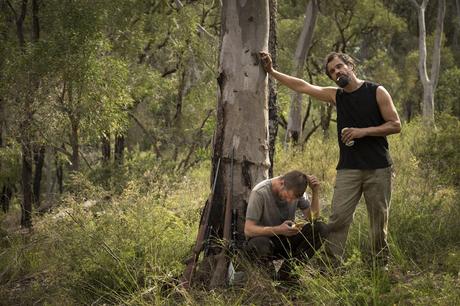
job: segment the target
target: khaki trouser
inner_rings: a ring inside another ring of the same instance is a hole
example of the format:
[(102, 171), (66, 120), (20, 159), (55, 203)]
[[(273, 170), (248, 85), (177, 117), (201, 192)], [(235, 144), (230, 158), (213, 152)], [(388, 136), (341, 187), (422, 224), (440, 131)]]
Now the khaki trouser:
[(391, 183), (392, 169), (389, 167), (380, 169), (366, 170), (348, 169), (338, 170), (332, 203), (332, 213), (328, 225), (329, 236), (326, 242), (326, 252), (334, 260), (342, 260), (346, 241), (350, 225), (353, 220), (356, 207), (363, 193), (364, 194), (370, 225), (370, 236), (373, 254), (385, 261), (388, 256), (387, 232), (391, 192)]

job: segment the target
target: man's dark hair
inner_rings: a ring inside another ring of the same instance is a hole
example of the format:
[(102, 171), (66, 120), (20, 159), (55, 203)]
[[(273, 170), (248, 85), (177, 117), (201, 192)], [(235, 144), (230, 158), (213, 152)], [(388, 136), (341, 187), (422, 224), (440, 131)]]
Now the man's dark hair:
[(330, 52), (326, 57), (324, 66), (326, 75), (330, 78), (331, 78), (327, 67), (329, 62), (330, 62), (337, 57), (341, 60), (347, 65), (352, 67), (353, 70), (355, 70), (356, 64), (353, 58), (347, 54), (339, 52)]
[(303, 173), (299, 171), (295, 170), (287, 173), (282, 176), (281, 178), (284, 182), (284, 186), (287, 190), (291, 190), (294, 191), (294, 195), (297, 197), (301, 197), (304, 193), (306, 189), (308, 182), (307, 176)]

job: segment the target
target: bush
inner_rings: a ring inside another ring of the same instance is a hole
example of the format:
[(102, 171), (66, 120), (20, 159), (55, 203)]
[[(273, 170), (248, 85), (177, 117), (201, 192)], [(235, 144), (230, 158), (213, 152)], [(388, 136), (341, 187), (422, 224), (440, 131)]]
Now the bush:
[(457, 186), (458, 180), (459, 156), (457, 148), (459, 143), (458, 135), (459, 122), (456, 118), (441, 116), (438, 120), (438, 128), (432, 131), (425, 128), (421, 120), (416, 120), (404, 126), (400, 138), (392, 142), (392, 155), (395, 161), (396, 176), (394, 180), (394, 184), (390, 217), (390, 231), (391, 237), (397, 249), (413, 260), (420, 262), (432, 262), (435, 254), (443, 254), (450, 245), (458, 245), (460, 241), (460, 228), (458, 224), (460, 217), (459, 195)]
[(413, 146), (414, 153), (421, 163), (426, 179), (435, 179), (437, 183), (445, 185), (452, 184), (460, 187), (460, 155), (458, 151), (460, 147), (460, 139), (459, 135), (460, 127), (460, 120), (447, 114), (443, 113), (436, 117), (437, 125), (435, 129), (425, 130), (418, 137), (419, 144)]

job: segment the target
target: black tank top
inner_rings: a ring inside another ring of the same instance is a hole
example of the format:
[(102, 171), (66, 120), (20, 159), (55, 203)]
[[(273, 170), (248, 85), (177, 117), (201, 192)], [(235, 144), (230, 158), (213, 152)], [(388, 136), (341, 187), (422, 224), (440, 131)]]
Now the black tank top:
[(381, 85), (365, 81), (358, 89), (350, 93), (345, 92), (343, 89), (338, 89), (336, 95), (337, 123), (338, 140), (340, 151), (340, 156), (337, 169), (373, 169), (386, 168), (392, 164), (391, 158), (389, 153), (388, 144), (386, 137), (374, 136), (369, 136), (354, 140), (354, 146), (346, 146), (341, 140), (341, 130), (346, 127), (352, 127), (361, 128), (379, 126), (385, 122), (381, 114), (377, 103), (376, 94), (377, 87)]

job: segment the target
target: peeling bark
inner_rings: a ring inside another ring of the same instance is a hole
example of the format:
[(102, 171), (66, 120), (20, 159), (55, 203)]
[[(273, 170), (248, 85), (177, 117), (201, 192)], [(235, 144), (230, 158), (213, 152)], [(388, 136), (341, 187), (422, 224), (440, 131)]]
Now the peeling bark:
[[(276, 140), (278, 131), (278, 116), (277, 93), (277, 83), (269, 77), (269, 161), (270, 159), (269, 178), (273, 177), (273, 167), (276, 144)], [(277, 19), (277, 0), (270, 0), (269, 3), (270, 18), (269, 39), (268, 45), (269, 47), (269, 53), (271, 54), (273, 65), (276, 70), (277, 66), (276, 62), (277, 54), (277, 33), (276, 29)]]
[[(218, 79), (219, 89), (217, 112), (217, 125), (214, 140), (213, 165), (217, 165), (217, 161), (220, 157), (222, 169), (219, 173), (215, 198), (216, 203), (225, 203), (224, 199), (226, 192), (230, 185), (230, 163), (232, 148), (235, 147), (234, 176), (234, 204), (238, 211), (239, 220), (238, 231), (243, 234), (244, 207), (243, 200), (247, 199), (253, 186), (267, 177), (270, 163), (268, 153), (268, 106), (267, 75), (259, 64), (258, 54), (259, 50), (268, 50), (269, 22), (269, 8), (268, 1), (258, 1), (224, 1), (222, 9), (222, 38)], [(224, 205), (213, 205), (214, 209), (211, 213), (211, 223), (218, 234), (222, 231)], [(246, 174), (243, 177), (243, 167)]]
[(268, 76), (259, 64), (258, 54), (259, 50), (268, 50), (269, 26), (269, 7), (268, 0), (232, 1), (223, 1), (222, 18), (221, 43), (218, 84), (218, 96), (216, 129), (213, 141), (213, 166), (211, 177), (211, 182), (217, 169), (218, 160), (221, 159), (219, 174), (217, 179), (209, 225), (213, 227), (213, 234), (222, 238), (226, 194), (230, 187), (232, 151), (234, 148), (233, 189), (233, 200), (232, 207), (238, 210), (238, 230), (240, 239), (243, 239), (244, 220), (248, 196), (253, 186), (267, 177), (270, 164), (268, 150), (269, 145), (268, 134)]

